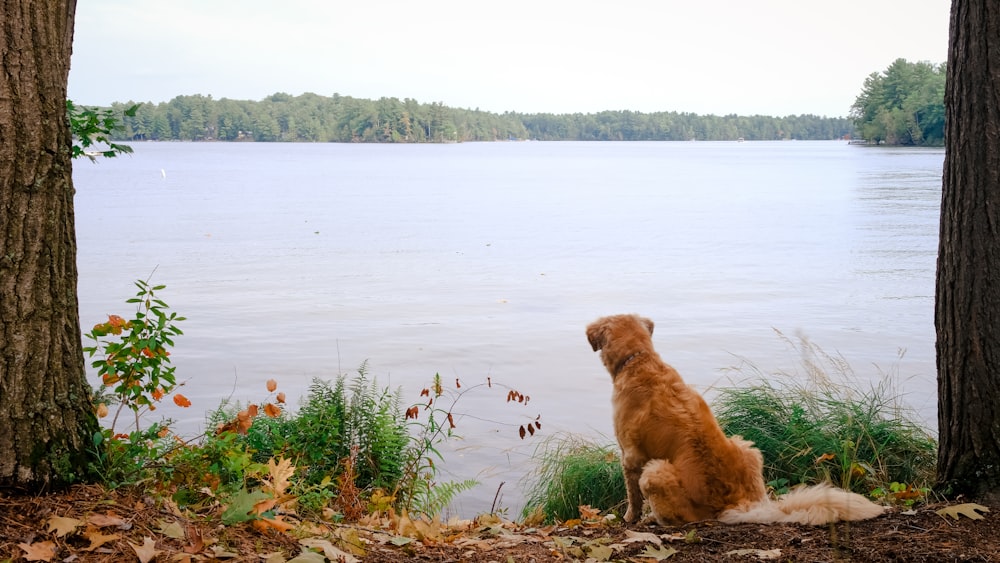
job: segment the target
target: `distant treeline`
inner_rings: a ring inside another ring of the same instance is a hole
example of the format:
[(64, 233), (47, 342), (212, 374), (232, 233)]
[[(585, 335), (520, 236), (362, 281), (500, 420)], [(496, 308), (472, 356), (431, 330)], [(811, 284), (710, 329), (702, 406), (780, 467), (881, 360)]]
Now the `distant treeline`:
[(337, 94), (329, 97), (308, 93), (297, 96), (278, 92), (260, 101), (221, 99), (200, 95), (178, 96), (168, 102), (140, 104), (133, 117), (124, 114), (136, 102), (116, 103), (111, 106), (123, 125), (115, 140), (257, 141), (324, 142), (378, 142), (403, 143), (517, 140), (615, 141), (730, 140), (819, 140), (840, 139), (853, 133), (854, 125), (850, 119), (806, 115), (779, 117), (727, 115), (723, 116), (670, 112), (643, 113), (630, 111), (607, 111), (585, 114), (526, 114), (511, 112), (500, 114), (477, 110), (446, 107), (443, 103), (420, 103), (412, 99), (382, 98), (378, 100), (361, 99)]

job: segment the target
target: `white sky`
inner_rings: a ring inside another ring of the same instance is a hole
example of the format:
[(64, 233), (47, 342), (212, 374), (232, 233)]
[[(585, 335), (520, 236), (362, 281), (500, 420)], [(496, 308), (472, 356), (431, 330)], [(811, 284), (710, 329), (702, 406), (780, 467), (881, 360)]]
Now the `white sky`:
[(259, 100), (275, 92), (338, 94), (364, 98), (394, 97), (490, 111), (573, 113), (622, 110), (782, 116), (796, 113), (846, 117), (868, 74), (884, 71), (895, 58), (936, 63), (946, 61), (950, 0), (548, 0), (189, 0), (82, 0), (78, 4), (68, 96), (81, 105), (106, 105), (114, 101), (167, 101), (177, 95), (202, 94), (218, 98)]

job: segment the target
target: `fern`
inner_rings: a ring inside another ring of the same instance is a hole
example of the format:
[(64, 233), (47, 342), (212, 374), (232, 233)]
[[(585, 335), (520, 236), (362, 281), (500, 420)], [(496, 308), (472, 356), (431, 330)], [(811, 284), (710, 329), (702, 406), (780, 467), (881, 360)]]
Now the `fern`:
[(415, 493), (411, 507), (412, 511), (421, 512), (429, 516), (437, 515), (443, 512), (454, 500), (460, 493), (470, 490), (481, 484), (472, 478), (462, 481), (454, 481), (439, 483), (433, 483), (425, 479), (419, 479), (414, 485)]

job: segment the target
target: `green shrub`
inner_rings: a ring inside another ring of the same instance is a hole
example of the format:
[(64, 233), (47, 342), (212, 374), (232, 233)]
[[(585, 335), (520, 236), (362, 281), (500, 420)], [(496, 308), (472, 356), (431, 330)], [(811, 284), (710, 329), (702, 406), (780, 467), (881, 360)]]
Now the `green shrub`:
[(570, 435), (554, 435), (545, 440), (536, 450), (533, 457), (537, 463), (535, 470), (527, 479), (526, 504), (523, 511), (525, 517), (539, 510), (544, 513), (546, 522), (563, 521), (580, 517), (579, 508), (583, 504), (604, 511), (621, 512), (625, 509), (626, 493), (617, 445), (603, 445), (580, 436)]
[(922, 486), (933, 482), (936, 451), (935, 440), (912, 419), (913, 414), (902, 405), (900, 393), (894, 391), (896, 373), (878, 373), (877, 383), (861, 383), (843, 358), (828, 355), (809, 341), (801, 339), (795, 347), (802, 357), (803, 373), (776, 373), (766, 376), (748, 362), (734, 370), (744, 374), (748, 370), (752, 374), (732, 387), (720, 389), (712, 402), (718, 421), (727, 434), (741, 435), (762, 451), (765, 463), (764, 474), (767, 482), (786, 479), (792, 484), (831, 481), (838, 486), (866, 494), (877, 488), (888, 490), (891, 483), (906, 483)]
[(406, 426), (402, 414), (400, 394), (378, 386), (376, 381), (368, 377), (366, 364), (362, 364), (355, 378), (349, 382), (344, 374), (332, 382), (314, 379), (303, 404), (294, 416), (284, 413), (278, 418), (257, 417), (243, 439), (247, 448), (255, 452), (255, 460), (262, 462), (276, 456), (288, 457), (299, 470), (304, 485), (316, 485), (339, 474), (343, 461), (355, 454), (355, 483), (359, 489), (393, 488), (402, 476), (403, 454), (408, 442)]

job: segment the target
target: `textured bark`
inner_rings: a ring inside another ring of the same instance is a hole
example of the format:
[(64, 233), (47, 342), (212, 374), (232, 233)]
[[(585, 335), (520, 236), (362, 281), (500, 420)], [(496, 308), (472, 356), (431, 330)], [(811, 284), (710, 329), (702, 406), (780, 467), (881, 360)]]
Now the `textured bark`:
[(0, 0), (0, 414), (0, 488), (15, 488), (39, 491), (79, 479), (86, 469), (90, 437), (97, 428), (85, 375), (79, 320), (70, 136), (65, 105), (76, 0)]
[(1000, 491), (1000, 307), (1000, 4), (994, 0), (954, 0), (952, 7), (945, 102), (946, 112), (946, 153), (944, 169), (935, 313), (939, 402), (939, 432), (938, 481), (940, 490), (983, 497)]

